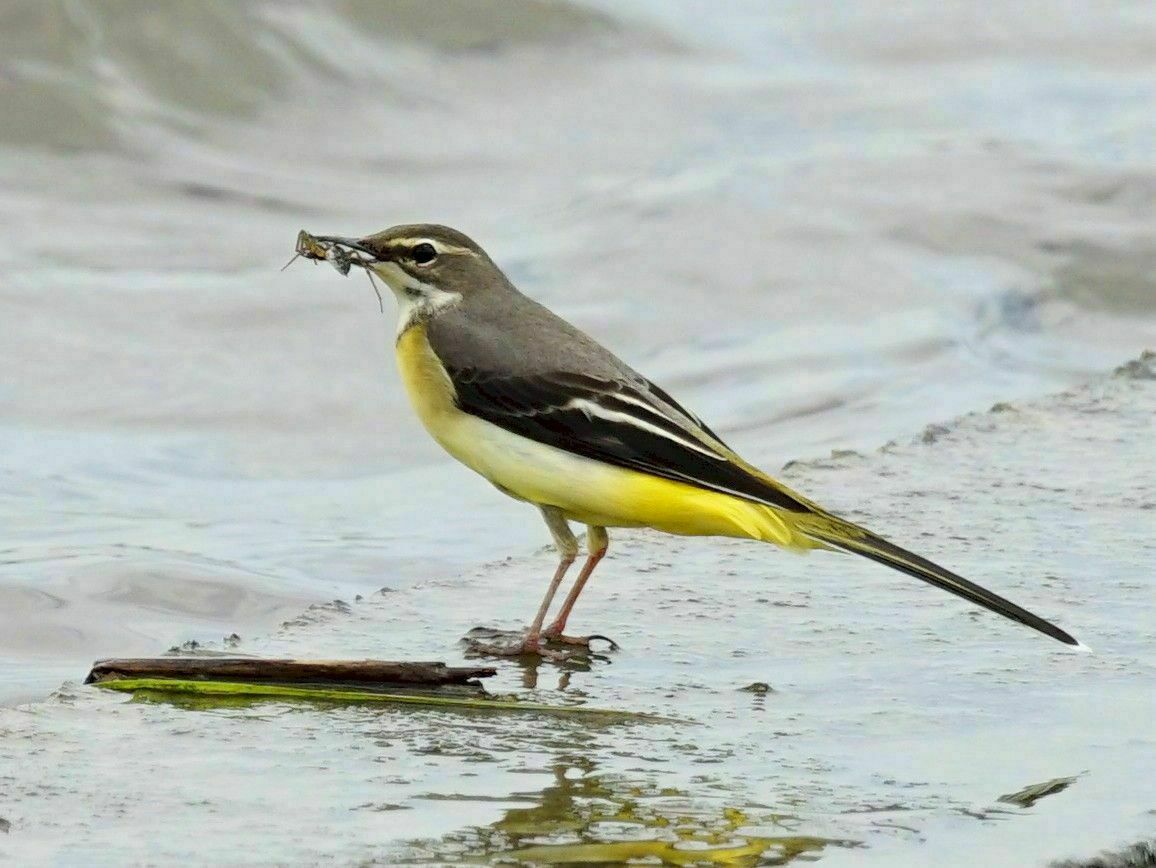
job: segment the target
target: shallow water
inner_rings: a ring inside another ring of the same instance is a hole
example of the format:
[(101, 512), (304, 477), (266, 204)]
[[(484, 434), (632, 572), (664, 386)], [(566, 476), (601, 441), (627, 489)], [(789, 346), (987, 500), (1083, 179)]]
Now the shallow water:
[[(763, 4), (537, 3), (394, 2), (384, 22), (375, 3), (43, 4), (27, 0), (0, 10), (0, 273), (0, 704), (43, 699), (99, 656), (142, 654), (240, 632), (249, 650), (452, 658), (457, 634), (479, 622), (515, 627), (532, 611), (550, 558), (537, 518), (446, 460), (413, 421), (388, 358), (393, 325), (364, 282), (300, 263), (282, 273), (298, 228), (357, 235), (415, 219), (449, 222), (475, 235), (524, 289), (586, 328), (695, 409), (749, 458), (770, 468), (844, 449), (867, 450), (969, 411), (1090, 382), (1156, 341), (1152, 234), (1156, 12), (1144, 5), (951, 4), (896, 15), (889, 4), (780, 4), (769, 18)], [(579, 615), (627, 642), (627, 651), (570, 681), (599, 703), (677, 709), (718, 736), (595, 733), (582, 751), (586, 795), (567, 793), (557, 751), (534, 750), (527, 730), (478, 779), (484, 796), (507, 800), (516, 825), (526, 804), (619, 803), (641, 786), (654, 824), (690, 812), (701, 829), (735, 832), (733, 809), (769, 838), (792, 834), (868, 843), (868, 849), (826, 846), (823, 860), (896, 859), (926, 836), (941, 854), (1009, 842), (1034, 856), (1091, 851), (1140, 831), (1117, 789), (1142, 757), (1096, 727), (1105, 705), (1150, 721), (1139, 661), (1151, 593), (1151, 463), (1142, 449), (1144, 384), (1102, 411), (1046, 402), (1026, 420), (1004, 413), (960, 469), (941, 443), (791, 470), (814, 497), (1012, 590), (1100, 648), (1097, 632), (1118, 635), (1117, 655), (1075, 662), (1000, 624), (1001, 664), (992, 644), (957, 635), (980, 616), (864, 565), (626, 533)], [(110, 816), (76, 835), (76, 860), (103, 847), (141, 861), (192, 845), (196, 818), (234, 817), (222, 849), (288, 788), (329, 791), (351, 848), (335, 854), (324, 828), (252, 852), (259, 863), (315, 852), (371, 860), (421, 836), (436, 862), (456, 829), (463, 854), (536, 844), (532, 836), (494, 842), (497, 803), (421, 800), (399, 783), (407, 812), (345, 812), (340, 779), (389, 790), (354, 760), (382, 719), (407, 728), (407, 715), (270, 709), (203, 713), (207, 736), (272, 738), (265, 726), (288, 727), (286, 755), (332, 725), (332, 784), (312, 767), (285, 781), (272, 773), (278, 754), (256, 755), (250, 792), (219, 784), (236, 805), (212, 800), (213, 768), (167, 783), (191, 828), (168, 843), (138, 841)], [(189, 714), (68, 689), (66, 696), (6, 713), (19, 733), (57, 757), (107, 738), (100, 765), (55, 764), (57, 808), (0, 804), (15, 824), (0, 846), (46, 855), (49, 811), (77, 811), (113, 780), (125, 791), (125, 818), (148, 805), (137, 765), (111, 762), (127, 736), (163, 766)], [(959, 813), (1026, 784), (1100, 768), (1005, 824)], [(675, 761), (655, 775), (648, 759), (717, 737), (723, 783), (692, 780), (700, 763)], [(363, 594), (365, 604), (312, 628), (275, 629), (314, 603)], [(1078, 769), (1018, 754), (1045, 727)], [(776, 769), (737, 784), (767, 759), (763, 722), (778, 704)], [(586, 842), (607, 841), (613, 822), (558, 811), (566, 828), (587, 822)], [(862, 577), (911, 596), (913, 608), (846, 584)], [(955, 612), (952, 630), (915, 633), (921, 618)], [(1041, 592), (1029, 577), (1051, 573), (1074, 583)], [(440, 793), (458, 792), (453, 764), (438, 767)], [(777, 686), (770, 698), (733, 692), (753, 680)], [(7, 776), (33, 794), (29, 766)], [(420, 764), (402, 743), (389, 763)], [(954, 484), (958, 500), (934, 510), (935, 499)], [(788, 832), (765, 817), (800, 813)], [(749, 608), (725, 614), (733, 591)], [(410, 620), (387, 622), (403, 600)]]
[[(502, 665), (489, 690), (551, 703), (655, 713), (674, 719), (660, 722), (354, 706), (138, 701), (69, 683), (45, 702), (0, 711), (0, 767), (10, 831), (0, 846), (21, 865), (43, 862), (301, 864), (508, 862), (611, 865), (629, 857), (658, 857), (670, 864), (780, 864), (799, 855), (836, 865), (993, 864), (1033, 864), (1151, 835), (1156, 790), (1151, 602), (1156, 479), (1134, 471), (1148, 461), (1156, 402), (1156, 359), (1148, 360), (1145, 379), (1117, 377), (1052, 398), (967, 417), (883, 450), (793, 465), (789, 479), (821, 495), (872, 488), (872, 519), (1053, 619), (1096, 649), (1082, 654), (865, 562), (824, 554), (795, 558), (752, 543), (669, 539), (645, 532), (620, 533), (609, 562), (575, 617), (617, 638), (623, 648), (583, 664)], [(313, 607), (271, 635), (245, 638), (238, 650), (261, 654), (359, 657), (389, 652), (415, 659), (464, 660), (453, 640), (478, 622), (517, 627), (552, 559), (543, 551), (389, 587), (350, 604)], [(1025, 808), (999, 798), (1058, 777), (1074, 777), (1069, 786)]]

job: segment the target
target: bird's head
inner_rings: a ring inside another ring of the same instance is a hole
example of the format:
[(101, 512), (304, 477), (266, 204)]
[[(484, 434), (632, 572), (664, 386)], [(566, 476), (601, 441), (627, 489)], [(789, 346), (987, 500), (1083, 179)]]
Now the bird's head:
[(323, 244), (345, 248), (352, 253), (348, 261), (365, 269), (383, 280), (396, 296), (399, 308), (399, 333), (414, 322), (431, 317), (454, 306), (465, 298), (496, 286), (508, 286), (508, 281), (482, 248), (466, 235), (450, 227), (434, 224), (409, 224), (396, 226), (360, 239), (318, 235), (315, 240)]

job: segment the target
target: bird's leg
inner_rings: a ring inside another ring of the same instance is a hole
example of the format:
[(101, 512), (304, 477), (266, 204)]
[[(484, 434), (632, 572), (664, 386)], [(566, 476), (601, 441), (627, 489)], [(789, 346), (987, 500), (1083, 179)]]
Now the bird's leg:
[(590, 640), (595, 638), (604, 639), (609, 642), (612, 648), (618, 647), (614, 642), (602, 636), (580, 636), (576, 637), (566, 636), (563, 632), (569, 616), (586, 583), (598, 564), (605, 555), (608, 547), (608, 534), (605, 528), (598, 526), (589, 526), (587, 536), (588, 557), (580, 573), (553, 622), (542, 631), (542, 635), (551, 641), (585, 646), (589, 646)]
[(541, 511), (554, 540), (560, 556), (560, 561), (523, 642), (526, 651), (540, 647), (542, 633), (542, 626), (551, 604), (566, 573), (576, 558), (578, 551), (578, 543), (561, 512), (553, 507), (540, 507)]
[(562, 659), (567, 655), (542, 648), (542, 626), (550, 606), (565, 575), (575, 560), (578, 552), (578, 543), (560, 510), (553, 507), (539, 507), (552, 535), (559, 554), (559, 562), (533, 621), (520, 641), (510, 644), (500, 645), (467, 639), (472, 649), (477, 652), (502, 656), (518, 656), (526, 654), (534, 654), (553, 659)]

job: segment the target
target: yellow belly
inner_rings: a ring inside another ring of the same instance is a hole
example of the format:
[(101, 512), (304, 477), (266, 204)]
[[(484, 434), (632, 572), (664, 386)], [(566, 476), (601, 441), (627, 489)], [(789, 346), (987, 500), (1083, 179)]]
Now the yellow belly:
[(572, 521), (607, 527), (650, 527), (673, 534), (733, 536), (758, 539), (791, 547), (810, 547), (772, 507), (596, 461), (513, 434), (498, 426), (458, 410), (454, 403), (454, 386), (428, 344), (424, 325), (418, 324), (407, 329), (397, 340), (396, 354), (403, 383), (417, 415), (435, 440), (452, 456), (514, 497), (536, 504), (558, 507)]

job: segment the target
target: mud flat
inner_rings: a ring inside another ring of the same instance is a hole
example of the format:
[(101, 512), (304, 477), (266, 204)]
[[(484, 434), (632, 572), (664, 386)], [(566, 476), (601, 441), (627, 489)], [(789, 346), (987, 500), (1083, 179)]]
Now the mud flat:
[[(135, 700), (69, 681), (47, 701), (0, 710), (0, 853), (17, 864), (74, 863), (228, 862), (232, 864), (523, 861), (543, 864), (649, 858), (753, 865), (805, 855), (831, 865), (1032, 864), (1126, 846), (1151, 834), (1156, 795), (1153, 678), (1156, 490), (1151, 457), (1156, 401), (1156, 359), (1147, 355), (1104, 379), (1046, 399), (969, 415), (869, 454), (843, 454), (786, 468), (795, 485), (1054, 619), (1096, 650), (1083, 655), (870, 564), (825, 553), (800, 559), (752, 544), (621, 533), (611, 561), (576, 614), (577, 622), (617, 638), (621, 652), (564, 667), (502, 662), (491, 689), (545, 703), (586, 704), (654, 713), (676, 722), (641, 722), (309, 703)], [(525, 616), (551, 564), (545, 551), (306, 611), (270, 636), (242, 639), (240, 651), (294, 657), (400, 657), (465, 663), (455, 639), (478, 623), (513, 628)]]

